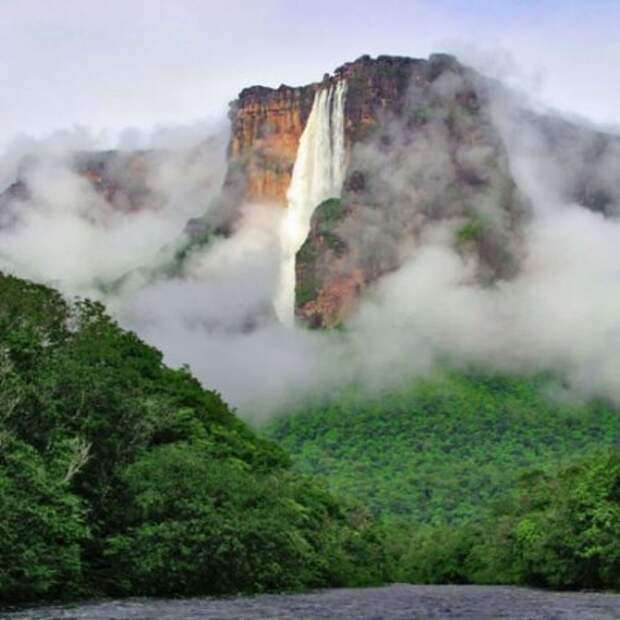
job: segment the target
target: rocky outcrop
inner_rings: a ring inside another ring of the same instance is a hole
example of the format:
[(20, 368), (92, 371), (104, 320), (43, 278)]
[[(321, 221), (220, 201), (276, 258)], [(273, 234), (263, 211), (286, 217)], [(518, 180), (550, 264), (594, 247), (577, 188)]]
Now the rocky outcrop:
[(442, 221), (450, 228), (455, 248), (464, 255), (471, 255), (478, 261), (478, 278), (488, 282), (514, 274), (521, 252), (519, 231), (529, 209), (512, 179), (504, 146), (492, 125), (482, 81), (450, 56), (438, 55), (426, 60), (386, 57), (375, 59), (364, 57), (337, 70), (335, 75), (347, 79), (346, 132), (350, 156), (342, 198), (325, 202), (314, 213), (310, 233), (297, 258), (296, 315), (313, 327), (335, 327), (353, 311), (362, 291), (385, 274), (399, 267), (428, 226)]
[[(96, 194), (103, 198), (115, 210), (127, 212), (156, 207), (160, 200), (148, 186), (147, 178), (150, 170), (150, 153), (145, 151), (121, 152), (111, 150), (94, 152), (79, 152), (72, 155), (64, 165), (88, 182)], [(14, 221), (18, 214), (14, 207), (32, 200), (32, 192), (27, 180), (32, 170), (43, 164), (44, 160), (34, 157), (26, 157), (19, 170), (17, 180), (0, 193), (0, 226), (5, 226)]]
[(336, 69), (334, 73), (337, 79), (345, 79), (348, 85), (345, 109), (347, 142), (351, 145), (365, 140), (376, 129), (377, 124), (391, 117), (401, 117), (409, 106), (410, 93), (420, 86), (424, 87), (438, 75), (452, 67), (457, 67), (458, 63), (454, 57), (442, 54), (434, 54), (428, 60), (394, 56), (380, 56), (374, 59), (366, 55), (353, 62), (347, 63)]
[(233, 202), (266, 202), (286, 206), (286, 192), (289, 186), (300, 138), (310, 111), (317, 85), (313, 84), (306, 87), (294, 88), (282, 85), (277, 90), (258, 86), (245, 89), (231, 105), (231, 137), (228, 153), (229, 165), (223, 191), (233, 195)]
[(72, 166), (76, 172), (90, 183), (95, 191), (116, 208), (125, 211), (134, 211), (147, 206), (150, 208), (154, 206), (155, 197), (149, 188), (147, 179), (151, 164), (150, 159), (151, 153), (147, 151), (122, 152), (110, 150), (101, 152), (79, 153), (75, 155)]
[[(282, 85), (277, 89), (255, 86), (244, 89), (230, 106), (231, 136), (228, 152), (229, 168), (224, 186), (225, 192), (234, 195), (233, 202), (270, 202), (286, 207), (286, 195), (301, 136), (311, 109), (316, 91), (342, 79), (347, 79), (348, 91), (346, 107), (346, 137), (349, 144), (362, 140), (383, 112), (397, 114), (401, 109), (415, 69), (425, 67), (428, 62), (402, 57), (381, 56), (376, 60), (364, 55), (354, 62), (348, 63), (336, 69), (333, 75), (326, 74), (322, 81), (301, 87)], [(433, 63), (440, 62), (441, 56), (433, 57)]]

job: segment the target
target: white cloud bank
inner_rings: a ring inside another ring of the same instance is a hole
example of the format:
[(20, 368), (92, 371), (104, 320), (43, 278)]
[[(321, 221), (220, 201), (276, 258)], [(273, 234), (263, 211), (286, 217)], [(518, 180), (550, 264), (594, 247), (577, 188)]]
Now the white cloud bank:
[[(562, 371), (573, 388), (586, 395), (604, 394), (620, 405), (620, 220), (595, 213), (565, 199), (561, 189), (582, 167), (578, 147), (556, 166), (544, 140), (532, 129), (517, 128), (511, 112), (498, 106), (495, 120), (506, 142), (515, 179), (533, 204), (533, 216), (525, 233), (525, 257), (518, 276), (490, 287), (477, 284), (475, 263), (463, 259), (452, 249), (452, 221), (426, 226), (409, 259), (399, 270), (385, 277), (371, 290), (344, 332), (320, 333), (278, 324), (272, 310), (280, 259), (277, 232), (281, 212), (267, 205), (248, 205), (235, 233), (194, 254), (182, 276), (127, 290), (106, 300), (120, 320), (164, 351), (171, 364), (189, 363), (206, 387), (216, 388), (246, 416), (255, 418), (298, 402), (303, 396), (326, 394), (353, 380), (372, 390), (416, 373), (428, 373), (447, 359), (456, 366), (475, 364), (492, 369), (527, 372), (551, 369)], [(112, 212), (90, 185), (70, 171), (63, 159), (45, 157), (31, 173), (32, 198), (20, 213), (21, 223), (0, 233), (0, 264), (20, 275), (54, 283), (73, 293), (91, 293), (97, 282), (109, 281), (149, 261), (161, 246), (175, 238), (189, 216), (204, 212), (205, 197), (218, 191), (222, 169), (222, 141), (216, 141), (189, 162), (186, 155), (161, 156), (149, 184), (162, 199), (159, 209), (120, 214)], [(600, 172), (613, 187), (620, 164), (620, 154), (611, 149)]]

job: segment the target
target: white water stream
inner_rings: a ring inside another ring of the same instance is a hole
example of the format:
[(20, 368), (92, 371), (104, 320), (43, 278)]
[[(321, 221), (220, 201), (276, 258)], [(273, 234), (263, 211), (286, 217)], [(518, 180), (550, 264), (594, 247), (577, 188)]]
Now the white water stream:
[(346, 153), (344, 141), (344, 105), (346, 93), (346, 81), (341, 80), (334, 86), (317, 91), (315, 95), (312, 108), (300, 140), (290, 185), (287, 193), (288, 209), (281, 226), (280, 236), (282, 251), (282, 261), (279, 287), (274, 304), (277, 315), (281, 322), (290, 325), (294, 323), (295, 289), (295, 257), (308, 235), (312, 216), (317, 206), (326, 199), (340, 196), (346, 169)]

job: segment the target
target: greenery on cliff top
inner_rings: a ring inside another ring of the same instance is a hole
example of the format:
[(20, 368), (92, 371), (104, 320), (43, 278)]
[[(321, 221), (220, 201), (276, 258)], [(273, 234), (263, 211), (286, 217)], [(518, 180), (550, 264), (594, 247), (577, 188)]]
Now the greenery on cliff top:
[(54, 290), (0, 274), (0, 601), (23, 601), (54, 597), (109, 595), (215, 594), (371, 583), (382, 580), (381, 546), (367, 517), (362, 510), (344, 508), (324, 487), (290, 470), (290, 460), (280, 447), (256, 435), (232, 413), (216, 393), (203, 389), (186, 369), (174, 370), (163, 365), (161, 353), (118, 327), (99, 304), (88, 301), (67, 302)]
[(346, 243), (334, 230), (335, 226), (342, 220), (345, 214), (344, 204), (341, 198), (329, 198), (321, 203), (314, 211), (311, 224), (312, 232), (304, 242), (297, 254), (296, 261), (296, 268), (299, 276), (296, 282), (296, 307), (301, 307), (317, 298), (321, 284), (321, 279), (319, 275), (319, 267), (317, 263), (320, 253), (320, 246), (324, 246), (330, 250), (338, 257), (348, 250)]

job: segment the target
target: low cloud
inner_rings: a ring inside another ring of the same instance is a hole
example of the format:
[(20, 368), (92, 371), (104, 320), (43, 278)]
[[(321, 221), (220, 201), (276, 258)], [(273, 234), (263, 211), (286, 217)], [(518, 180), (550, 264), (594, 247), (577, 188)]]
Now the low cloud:
[[(615, 140), (603, 145), (593, 168), (591, 134), (572, 132), (568, 147), (558, 142), (552, 129), (542, 127), (499, 96), (489, 111), (507, 153), (507, 166), (532, 209), (521, 230), (519, 270), (513, 277), (481, 283), (478, 259), (455, 250), (454, 233), (463, 216), (459, 210), (430, 214), (420, 207), (419, 190), (441, 194), (445, 188), (447, 138), (441, 124), (419, 144), (395, 143), (399, 166), (387, 165), (378, 178), (386, 219), (370, 223), (382, 229), (386, 247), (392, 247), (403, 217), (415, 223), (413, 240), (399, 249), (401, 265), (372, 286), (343, 330), (319, 332), (278, 324), (272, 309), (281, 259), (278, 233), (282, 210), (271, 205), (247, 205), (234, 233), (194, 252), (178, 276), (144, 283), (103, 297), (120, 321), (163, 350), (167, 361), (174, 365), (188, 363), (206, 387), (218, 389), (246, 418), (259, 419), (311, 397), (324, 397), (353, 382), (368, 390), (380, 389), (415, 375), (427, 375), (446, 365), (459, 368), (475, 365), (492, 370), (527, 373), (556, 370), (580, 396), (604, 395), (620, 405), (620, 220), (616, 219), (620, 193), (620, 148)], [(118, 211), (74, 170), (68, 158), (47, 155), (25, 174), (32, 196), (13, 205), (18, 222), (0, 231), (0, 264), (4, 270), (59, 286), (68, 293), (103, 295), (97, 283), (108, 282), (152, 261), (162, 247), (176, 240), (188, 218), (203, 213), (222, 182), (225, 137), (206, 143), (199, 141), (174, 152), (163, 150), (150, 157), (148, 187), (157, 198), (154, 208)], [(491, 152), (483, 145), (459, 151), (458, 164), (483, 176)], [(573, 195), (586, 169), (585, 187), (604, 188), (605, 205), (583, 206)], [(359, 148), (358, 160), (377, 167), (372, 144)], [(126, 133), (126, 145), (143, 144), (143, 138)], [(426, 176), (409, 179), (403, 172), (421, 170)]]
[[(55, 135), (41, 143), (29, 141), (10, 150), (0, 162), (0, 175), (5, 179), (4, 188), (10, 188), (16, 181), (26, 189), (2, 205), (0, 235), (0, 268), (29, 278), (58, 286), (68, 293), (99, 296), (98, 288), (111, 284), (129, 272), (154, 262), (163, 247), (176, 241), (181, 235), (188, 220), (205, 212), (219, 191), (225, 167), (225, 148), (227, 134), (219, 128), (205, 141), (202, 131), (193, 133), (193, 145), (189, 137), (191, 130), (185, 131), (182, 142), (184, 148), (149, 148), (142, 151), (93, 152), (88, 132), (61, 136)], [(168, 144), (166, 140), (155, 135), (147, 144)], [(94, 183), (88, 176), (91, 172), (96, 177)], [(81, 150), (89, 144), (90, 150)]]

